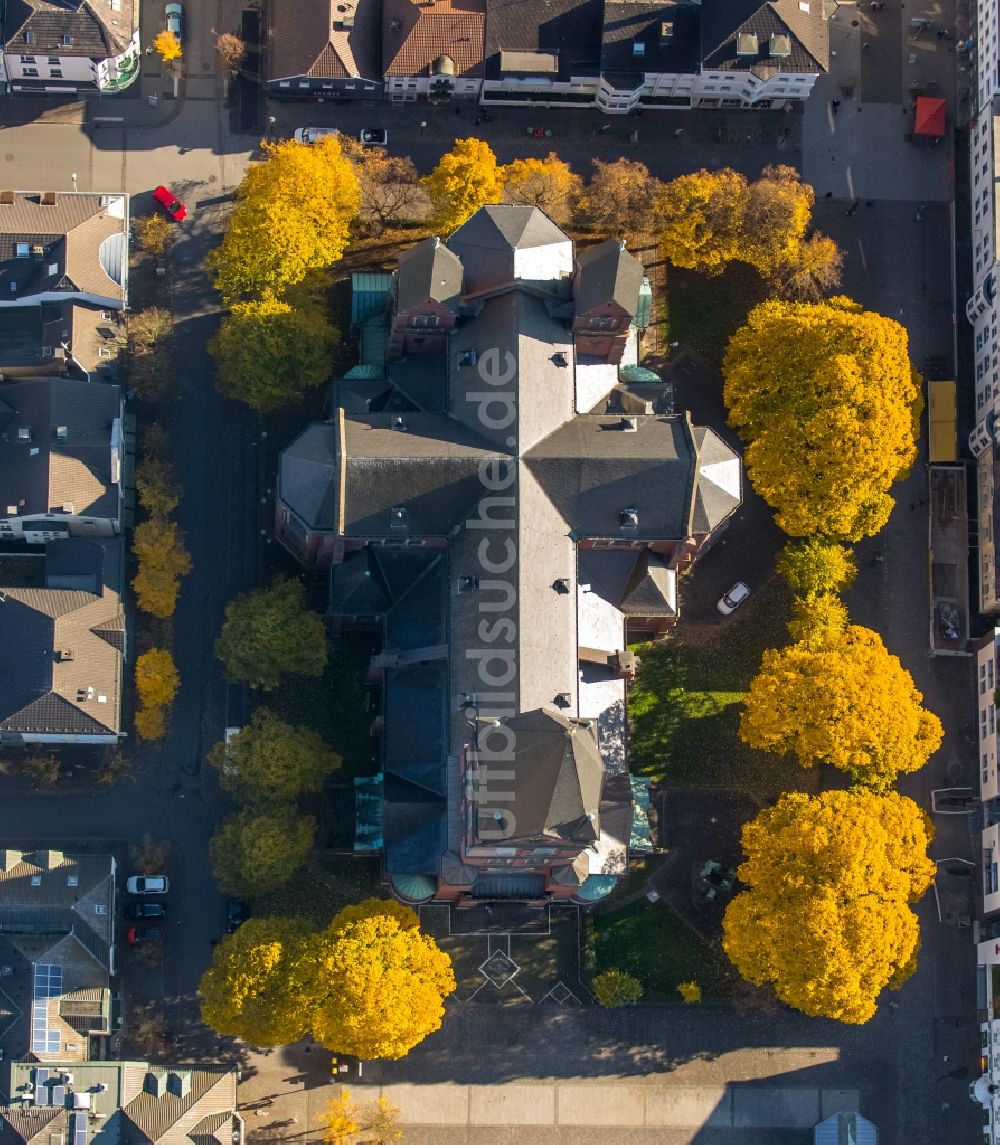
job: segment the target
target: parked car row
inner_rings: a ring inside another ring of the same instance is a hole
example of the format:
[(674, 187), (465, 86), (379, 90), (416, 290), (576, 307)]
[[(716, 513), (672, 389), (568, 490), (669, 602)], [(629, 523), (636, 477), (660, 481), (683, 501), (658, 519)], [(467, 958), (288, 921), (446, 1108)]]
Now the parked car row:
[[(339, 129), (332, 127), (299, 127), (294, 132), (294, 138), (297, 143), (312, 144), (327, 136), (339, 133)], [(359, 134), (359, 140), (363, 146), (388, 146), (388, 133), (386, 128), (372, 127), (362, 129)]]
[[(133, 875), (126, 880), (126, 889), (129, 894), (138, 896), (155, 895), (164, 895), (168, 893), (170, 884), (167, 875)], [(126, 919), (139, 923), (155, 922), (163, 923), (167, 916), (166, 905), (160, 902), (147, 900), (128, 903), (124, 911)], [(161, 925), (137, 925), (126, 928), (126, 941), (131, 946), (154, 945), (164, 942), (165, 932)]]

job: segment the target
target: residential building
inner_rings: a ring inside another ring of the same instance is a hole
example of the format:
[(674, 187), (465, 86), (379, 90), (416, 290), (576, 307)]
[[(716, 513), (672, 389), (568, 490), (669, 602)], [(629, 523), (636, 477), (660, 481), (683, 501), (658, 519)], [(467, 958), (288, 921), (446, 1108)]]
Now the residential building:
[(428, 238), (400, 260), (393, 293), (372, 281), (357, 316), (370, 326), (379, 298), (386, 299), (384, 362), (371, 361), (337, 385), (333, 419), (310, 427), (281, 455), (276, 535), (304, 564), (331, 569), (330, 612), (334, 624), (373, 627), (382, 634), (382, 650), (371, 662), (371, 678), (382, 683), (382, 774), (358, 787), (360, 850), (382, 849), (386, 876), (400, 898), (473, 904), (484, 899), (594, 902), (611, 891), (633, 851), (650, 845), (639, 785), (627, 772), (625, 689), (635, 670), (628, 633), (662, 631), (678, 617), (678, 577), (719, 534), (741, 501), (741, 461), (715, 433), (674, 412), (658, 376), (637, 366), (639, 332), (649, 321), (649, 291), (639, 262), (614, 240), (578, 253), (565, 233), (534, 207), (483, 207), (445, 242)]
[(439, 0), (432, 4), (403, 0), (384, 0), (382, 23), (383, 70), (386, 98), (395, 103), (424, 99), (435, 101), (479, 99), (484, 71), (483, 55), (486, 0)]
[(10, 92), (65, 95), (77, 91), (97, 91), (110, 95), (131, 85), (138, 76), (141, 56), (139, 30), (139, 0), (6, 0), (3, 27), (3, 81)]
[(976, 25), (970, 31), (968, 43), (959, 43), (958, 50), (975, 62), (975, 78), (970, 95), (972, 113), (969, 127), (971, 232), (973, 268), (972, 296), (966, 304), (966, 315), (974, 330), (976, 425), (969, 438), (969, 447), (976, 461), (979, 563), (979, 611), (1000, 612), (1000, 571), (997, 564), (997, 527), (1000, 510), (1000, 444), (997, 433), (997, 415), (1000, 410), (1000, 336), (996, 303), (998, 280), (998, 250), (997, 184), (1000, 179), (1000, 85), (997, 78), (1000, 61), (1000, 13), (996, 5), (982, 4), (976, 6)]
[(68, 376), (87, 381), (95, 376), (104, 380), (117, 377), (117, 361), (124, 332), (124, 315), (122, 310), (109, 309), (68, 301), (0, 308), (0, 370), (5, 380), (19, 380), (32, 377)]
[(107, 1041), (113, 1030), (109, 979), (117, 973), (115, 943), (116, 863), (112, 855), (70, 854), (54, 849), (27, 850), (0, 848), (0, 971), (3, 993), (18, 1004), (8, 1007), (0, 1039), (6, 1058), (26, 1058), (38, 1063), (61, 1062), (78, 1063), (107, 1054)]
[[(128, 195), (73, 192), (24, 192), (0, 190), (0, 270), (4, 284), (0, 297), (0, 309), (74, 303), (108, 313), (123, 310), (127, 302), (128, 268)], [(71, 334), (52, 347), (52, 357), (59, 358)]]
[(237, 1071), (235, 1067), (150, 1064), (143, 1061), (74, 1061), (63, 1059), (57, 1062), (16, 1061), (11, 1063), (10, 1103), (0, 1109), (0, 1121), (6, 1138), (15, 1145), (50, 1145), (54, 1140), (79, 1145), (112, 1141), (127, 1145), (243, 1145), (245, 1129), (237, 1104)]
[(598, 107), (610, 114), (625, 114), (637, 107), (689, 107), (698, 82), (701, 53), (701, 5), (688, 1), (665, 3), (660, 0), (604, 0), (601, 57), (601, 76), (596, 98)]
[(822, 0), (706, 0), (702, 5), (701, 64), (699, 78), (692, 96), (692, 107), (768, 108), (807, 98), (818, 76), (829, 66), (829, 35)]
[(0, 540), (23, 540), (33, 545), (70, 537), (110, 537), (118, 534), (122, 512), (123, 400), (118, 385), (85, 382), (70, 378), (40, 378), (0, 384)]
[(265, 90), (270, 97), (313, 99), (318, 101), (381, 100), (383, 92), (379, 47), (381, 9), (378, 0), (269, 0), (268, 9), (265, 73)]
[(485, 32), (485, 72), (482, 101), (485, 106), (493, 104), (594, 105), (599, 82), (602, 0), (547, 0), (543, 5), (535, 0), (487, 0)]
[(127, 650), (124, 605), (124, 541), (120, 538), (75, 537), (49, 541), (42, 554), (25, 548), (0, 554), (0, 648), (0, 744), (115, 744), (122, 734), (121, 707), (124, 665)]

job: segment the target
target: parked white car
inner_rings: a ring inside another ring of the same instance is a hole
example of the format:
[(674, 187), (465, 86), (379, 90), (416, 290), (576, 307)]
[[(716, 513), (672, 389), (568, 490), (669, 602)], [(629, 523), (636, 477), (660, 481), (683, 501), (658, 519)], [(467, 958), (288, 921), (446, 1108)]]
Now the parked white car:
[(294, 138), (296, 142), (307, 144), (311, 144), (328, 135), (336, 134), (338, 129), (331, 127), (300, 127), (294, 131)]
[(731, 615), (750, 595), (750, 590), (744, 582), (736, 582), (723, 596), (718, 602), (717, 607), (719, 612), (725, 616)]
[(169, 889), (169, 881), (165, 875), (143, 876), (136, 875), (129, 878), (126, 883), (126, 888), (129, 894), (166, 894)]

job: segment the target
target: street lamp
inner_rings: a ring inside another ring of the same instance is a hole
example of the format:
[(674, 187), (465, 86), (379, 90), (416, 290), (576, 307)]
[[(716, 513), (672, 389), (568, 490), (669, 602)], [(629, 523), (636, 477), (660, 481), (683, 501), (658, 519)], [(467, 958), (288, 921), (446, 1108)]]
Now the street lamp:
[(276, 122), (276, 117), (272, 115), (267, 117), (268, 131), (268, 137), (272, 138), (274, 133), (274, 129)]
[(77, 172), (72, 172), (70, 176), (73, 186), (74, 193), (77, 189)]

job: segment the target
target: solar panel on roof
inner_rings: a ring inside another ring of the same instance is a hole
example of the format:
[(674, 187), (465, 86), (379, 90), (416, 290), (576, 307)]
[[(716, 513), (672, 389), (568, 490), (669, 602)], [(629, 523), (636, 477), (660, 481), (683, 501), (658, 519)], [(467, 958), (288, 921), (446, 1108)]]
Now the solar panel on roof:
[[(61, 1039), (58, 1031), (50, 1031), (48, 1027), (47, 998), (60, 996), (62, 992), (62, 966), (53, 964), (37, 963), (33, 965), (33, 990), (31, 1051), (37, 1053), (59, 1053), (61, 1046)], [(37, 1087), (40, 1083), (36, 1080), (36, 1103), (42, 1104), (37, 1097)]]

